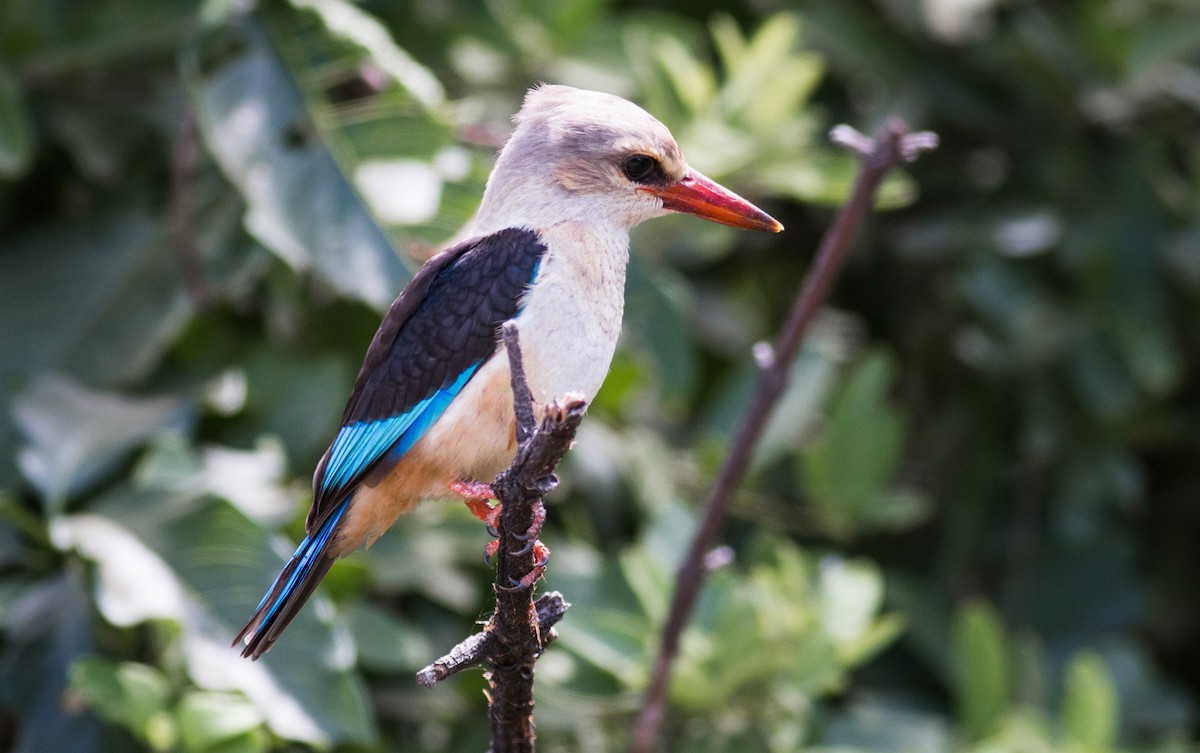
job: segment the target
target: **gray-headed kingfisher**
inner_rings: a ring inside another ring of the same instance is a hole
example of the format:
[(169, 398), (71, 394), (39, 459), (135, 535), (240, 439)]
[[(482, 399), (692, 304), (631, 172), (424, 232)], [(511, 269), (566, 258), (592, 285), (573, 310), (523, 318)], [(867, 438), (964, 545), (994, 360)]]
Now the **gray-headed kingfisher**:
[(607, 374), (621, 327), (630, 228), (674, 210), (736, 227), (779, 232), (783, 227), (764, 212), (689, 167), (666, 126), (637, 106), (617, 96), (546, 84), (529, 91), (490, 177), (467, 239), (431, 258), (413, 277), (386, 314), (367, 351), (337, 433), (313, 474), (314, 500), (306, 522), (306, 536), (234, 642), (244, 641), (243, 655), (257, 659), (271, 647), (336, 559), (372, 542), (424, 497), (445, 497), (474, 480), (489, 480), (510, 464), (517, 449), (508, 360), (497, 331), (512, 318), (519, 324), (526, 373), (535, 407), (574, 391), (590, 402)]

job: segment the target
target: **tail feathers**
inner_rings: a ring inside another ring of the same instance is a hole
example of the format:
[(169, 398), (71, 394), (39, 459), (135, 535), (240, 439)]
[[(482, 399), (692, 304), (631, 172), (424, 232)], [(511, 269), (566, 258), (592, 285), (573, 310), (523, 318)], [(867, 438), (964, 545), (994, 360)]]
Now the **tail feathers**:
[(244, 641), (242, 656), (256, 660), (267, 652), (305, 603), (336, 559), (336, 555), (328, 551), (339, 523), (349, 505), (349, 496), (325, 519), (315, 533), (310, 533), (300, 544), (268, 592), (260, 602), (254, 614), (233, 641), (232, 646)]

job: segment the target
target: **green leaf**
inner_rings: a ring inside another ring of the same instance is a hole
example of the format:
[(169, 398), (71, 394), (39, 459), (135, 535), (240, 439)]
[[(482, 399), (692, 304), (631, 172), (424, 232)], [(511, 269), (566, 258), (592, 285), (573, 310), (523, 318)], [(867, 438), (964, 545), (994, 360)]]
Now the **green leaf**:
[(698, 376), (698, 362), (685, 319), (685, 312), (691, 301), (691, 291), (684, 281), (666, 270), (657, 269), (634, 258), (630, 263), (627, 291), (627, 329), (634, 343), (653, 369), (656, 385), (662, 394), (666, 410), (678, 410), (687, 400), (695, 389)]
[[(1144, 13), (1129, 30), (1131, 34), (1127, 50), (1127, 78), (1135, 83), (1139, 80), (1153, 80), (1157, 67), (1160, 76), (1183, 76), (1182, 69), (1177, 73), (1174, 66), (1194, 57), (1200, 49), (1200, 29), (1196, 24), (1180, 22), (1180, 18), (1168, 8), (1164, 8), (1161, 13)], [(1158, 86), (1170, 86), (1159, 82)]]
[[(183, 66), (202, 136), (226, 176), (236, 185), (248, 205), (244, 223), (251, 234), (291, 266), (300, 270), (312, 268), (341, 292), (382, 309), (388, 305), (409, 275), (388, 238), (373, 220), (323, 144), (312, 135), (303, 98), (291, 76), (271, 48), (262, 27), (250, 20), (238, 26), (225, 29), (185, 50)], [(224, 45), (236, 50), (222, 59), (209, 61)]]
[(21, 177), (28, 169), (33, 159), (35, 151), (34, 129), (24, 103), (20, 83), (14, 75), (4, 67), (0, 67), (0, 178), (13, 179)]
[(0, 369), (8, 374), (61, 369), (99, 385), (141, 377), (184, 323), (191, 311), (175, 255), (169, 252), (166, 237), (153, 215), (141, 212), (120, 212), (102, 217), (94, 216), (45, 226), (23, 236), (7, 238), (0, 248), (0, 296), (7, 303), (0, 311), (0, 327), (6, 334), (6, 350), (0, 357)]
[(374, 587), (389, 593), (417, 592), (433, 601), (459, 613), (476, 614), (482, 599), (479, 579), (477, 574), (482, 548), (487, 543), (477, 521), (461, 506), (426, 504), (401, 517), (389, 533), (381, 537), (360, 557), (369, 570)]
[(382, 68), (392, 80), (398, 83), (427, 109), (440, 106), (444, 99), (444, 92), (440, 83), (427, 68), (421, 65), (396, 44), (381, 22), (357, 6), (343, 0), (291, 0), (295, 7), (314, 11), (320, 18), (323, 25), (331, 34), (360, 48), (366, 57)]
[[(61, 371), (97, 387), (142, 378), (155, 364), (190, 317), (193, 309), (179, 271), (177, 256), (168, 249), (165, 233), (152, 216), (142, 212), (120, 212), (108, 215), (58, 221), (23, 234), (8, 236), (0, 245), (0, 329), (4, 333), (5, 347), (0, 353), (0, 383), (19, 386), (37, 372)], [(7, 485), (12, 439), (7, 422), (0, 422), (0, 486)], [(6, 407), (7, 394), (0, 398), (0, 411)]]
[(281, 345), (264, 345), (254, 348), (243, 360), (247, 384), (246, 411), (253, 419), (248, 428), (252, 433), (244, 437), (245, 442), (254, 441), (261, 432), (279, 436), (285, 445), (286, 457), (297, 467), (311, 467), (319, 460), (338, 424), (343, 407), (330, 395), (348, 395), (353, 384), (354, 372), (345, 358), (332, 353), (309, 354)]
[(62, 552), (75, 552), (95, 563), (98, 571), (95, 585), (96, 604), (101, 614), (113, 625), (128, 627), (153, 619), (180, 619), (186, 610), (187, 594), (175, 576), (157, 554), (123, 527), (105, 516), (84, 513), (59, 517), (52, 522), (51, 537), (56, 547)]
[(1065, 737), (1076, 746), (1078, 750), (1096, 753), (1112, 750), (1115, 743), (1119, 719), (1119, 713), (1117, 693), (1105, 661), (1094, 652), (1084, 651), (1075, 655), (1067, 666), (1062, 711), (1062, 724)]
[(185, 494), (208, 493), (226, 500), (248, 517), (265, 524), (283, 525), (293, 519), (302, 499), (312, 494), (307, 484), (287, 483), (286, 468), (287, 462), (281, 443), (273, 437), (262, 437), (253, 449), (244, 451), (216, 445), (196, 449), (185, 439), (176, 435), (166, 435), (153, 442), (138, 465), (136, 482)]
[(4, 42), (20, 41), (28, 53), (21, 68), (38, 80), (68, 80), (81, 76), (98, 76), (102, 79), (109, 71), (124, 70), (141, 75), (154, 64), (159, 64), (158, 70), (169, 69), (172, 52), (194, 21), (195, 4), (173, 0), (127, 0), (117, 4), (90, 4), (85, 7), (58, 8), (41, 4), (3, 4), (3, 8), (14, 8), (15, 12), (0, 20), (5, 26), (11, 25), (18, 32)]
[(445, 242), (475, 213), (490, 163), (456, 144), (440, 82), (399, 47), (376, 19), (345, 0), (295, 0), (302, 12), (284, 12), (278, 5), (265, 15), (273, 44), (303, 96), (315, 130), (379, 224), (389, 232), (393, 240), (422, 247)]
[(136, 399), (89, 390), (62, 376), (46, 375), (39, 378), (13, 400), (13, 410), (17, 425), (27, 441), (18, 453), (18, 462), (25, 476), (39, 490), (48, 513), (61, 512), (67, 500), (104, 478), (138, 446), (152, 435), (171, 429), (182, 429), (190, 420), (190, 407), (185, 400), (175, 397)]
[(862, 662), (876, 651), (892, 642), (902, 629), (904, 623), (896, 617), (880, 618), (879, 613), (883, 604), (884, 583), (882, 574), (877, 566), (866, 560), (845, 560), (830, 557), (822, 560), (818, 580), (818, 603), (822, 623), (825, 631), (833, 641), (838, 660), (844, 665), (849, 666)]
[(367, 670), (385, 672), (413, 672), (425, 666), (435, 654), (434, 649), (426, 635), (414, 625), (368, 602), (363, 602), (354, 606), (348, 617), (350, 629), (355, 639), (359, 664)]
[(806, 339), (792, 365), (789, 384), (763, 430), (752, 461), (752, 470), (760, 470), (787, 454), (797, 451), (817, 430), (821, 416), (820, 409), (835, 386), (838, 368), (847, 358), (849, 347), (845, 334), (837, 331), (836, 327), (823, 327), (818, 324)]
[(72, 713), (68, 705), (67, 680), (71, 663), (96, 651), (91, 629), (91, 617), (86, 589), (78, 572), (64, 571), (51, 578), (32, 583), (4, 615), (4, 640), (0, 645), (0, 703), (20, 720), (11, 749), (12, 753), (38, 753), (49, 750), (77, 753), (99, 753), (110, 750), (102, 726), (92, 714)]
[(261, 711), (243, 697), (225, 693), (201, 692), (189, 692), (180, 702), (176, 710), (181, 741), (187, 753), (204, 753), (259, 727), (264, 721)]
[(955, 746), (950, 726), (942, 716), (928, 710), (912, 708), (905, 698), (895, 698), (885, 695), (873, 695), (862, 698), (851, 698), (844, 706), (832, 711), (821, 734), (821, 741), (827, 745), (811, 753), (857, 753), (862, 750), (874, 753), (952, 753), (963, 749)]
[(664, 34), (656, 37), (654, 45), (656, 59), (673, 87), (675, 94), (690, 114), (695, 115), (702, 113), (710, 106), (716, 91), (715, 77), (710, 69), (695, 58), (687, 47), (676, 37)]
[(71, 690), (77, 694), (104, 719), (125, 727), (140, 739), (146, 741), (156, 750), (167, 750), (174, 744), (176, 732), (173, 723), (163, 724), (170, 696), (170, 688), (166, 676), (155, 667), (134, 662), (119, 662), (100, 657), (87, 657), (72, 663), (70, 675)]
[(996, 612), (988, 603), (980, 601), (960, 607), (955, 619), (952, 644), (956, 687), (956, 702), (959, 720), (969, 738), (976, 740), (984, 738), (997, 728), (1003, 715), (1009, 707), (1011, 694), (1011, 655), (1004, 629)]
[(737, 57), (725, 60), (728, 69), (726, 82), (722, 87), (722, 97), (727, 110), (753, 112), (753, 106), (768, 87), (766, 82), (771, 80), (781, 64), (792, 58), (799, 39), (801, 24), (798, 15), (787, 13), (777, 13), (768, 18), (750, 38)]
[(886, 353), (879, 352), (868, 356), (854, 368), (833, 404), (825, 429), (801, 454), (803, 480), (811, 495), (815, 511), (824, 527), (835, 536), (848, 537), (860, 530), (875, 527), (909, 525), (926, 513), (926, 507), (915, 494), (898, 494), (890, 488), (901, 461), (906, 428), (906, 421), (889, 403), (887, 394), (892, 380), (892, 361)]
[[(64, 519), (76, 528), (75, 545), (98, 566), (100, 594), (112, 594), (104, 603), (120, 605), (131, 620), (138, 612), (176, 623), (182, 628), (182, 653), (189, 676), (198, 687), (208, 691), (241, 693), (253, 704), (276, 736), (323, 745), (332, 741), (371, 742), (375, 736), (361, 682), (352, 670), (354, 653), (348, 635), (332, 623), (330, 604), (319, 594), (300, 612), (268, 656), (257, 663), (244, 659), (228, 644), (283, 564), (293, 545), (279, 541), (228, 504), (167, 489), (120, 486), (91, 507), (92, 514)], [(153, 577), (154, 589), (144, 588), (145, 577)], [(141, 551), (138, 557), (123, 556), (130, 551)]]
[(787, 132), (801, 115), (807, 101), (824, 74), (824, 64), (820, 57), (810, 52), (798, 50), (802, 25), (798, 15), (787, 13), (779, 13), (772, 16), (747, 40), (739, 44), (731, 43), (736, 32), (728, 26), (714, 26), (713, 33), (718, 39), (728, 75), (719, 95), (724, 108), (752, 132), (765, 135), (778, 128)]

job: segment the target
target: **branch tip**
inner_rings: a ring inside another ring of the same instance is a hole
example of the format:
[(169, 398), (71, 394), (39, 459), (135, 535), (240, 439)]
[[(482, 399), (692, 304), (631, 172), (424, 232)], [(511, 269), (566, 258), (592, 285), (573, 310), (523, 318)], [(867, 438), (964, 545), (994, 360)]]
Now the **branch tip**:
[(875, 145), (872, 139), (849, 125), (839, 124), (830, 129), (829, 138), (831, 142), (864, 157), (872, 153)]
[(752, 346), (752, 355), (756, 365), (761, 370), (766, 370), (772, 367), (775, 361), (775, 351), (773, 346), (767, 341), (759, 341)]
[(502, 326), (502, 335), (509, 360), (511, 387), (513, 392), (515, 428), (517, 443), (521, 445), (528, 441), (535, 431), (536, 420), (531, 392), (528, 386), (523, 364), (523, 356), (520, 345), (519, 328), (514, 320), (508, 320)]
[(724, 545), (713, 549), (706, 554), (703, 560), (703, 569), (707, 572), (712, 572), (726, 567), (730, 565), (734, 562), (735, 557), (733, 549), (730, 546)]
[(939, 135), (929, 130), (909, 134), (901, 140), (900, 151), (902, 159), (906, 162), (914, 162), (923, 152), (935, 150), (939, 145)]

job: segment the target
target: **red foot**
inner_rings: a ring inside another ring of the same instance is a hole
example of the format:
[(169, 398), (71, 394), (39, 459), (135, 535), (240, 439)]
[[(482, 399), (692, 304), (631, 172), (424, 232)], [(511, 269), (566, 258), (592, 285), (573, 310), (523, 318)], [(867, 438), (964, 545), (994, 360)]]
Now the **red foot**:
[(449, 489), (454, 493), (468, 499), (487, 499), (496, 500), (496, 495), (490, 484), (483, 482), (458, 480), (449, 482)]
[(495, 500), (496, 496), (490, 484), (472, 481), (453, 481), (448, 484), (451, 491), (463, 497), (466, 505), (473, 515), (486, 524), (493, 531), (498, 527), (501, 508), (499, 504), (493, 506), (489, 504), (489, 500)]

